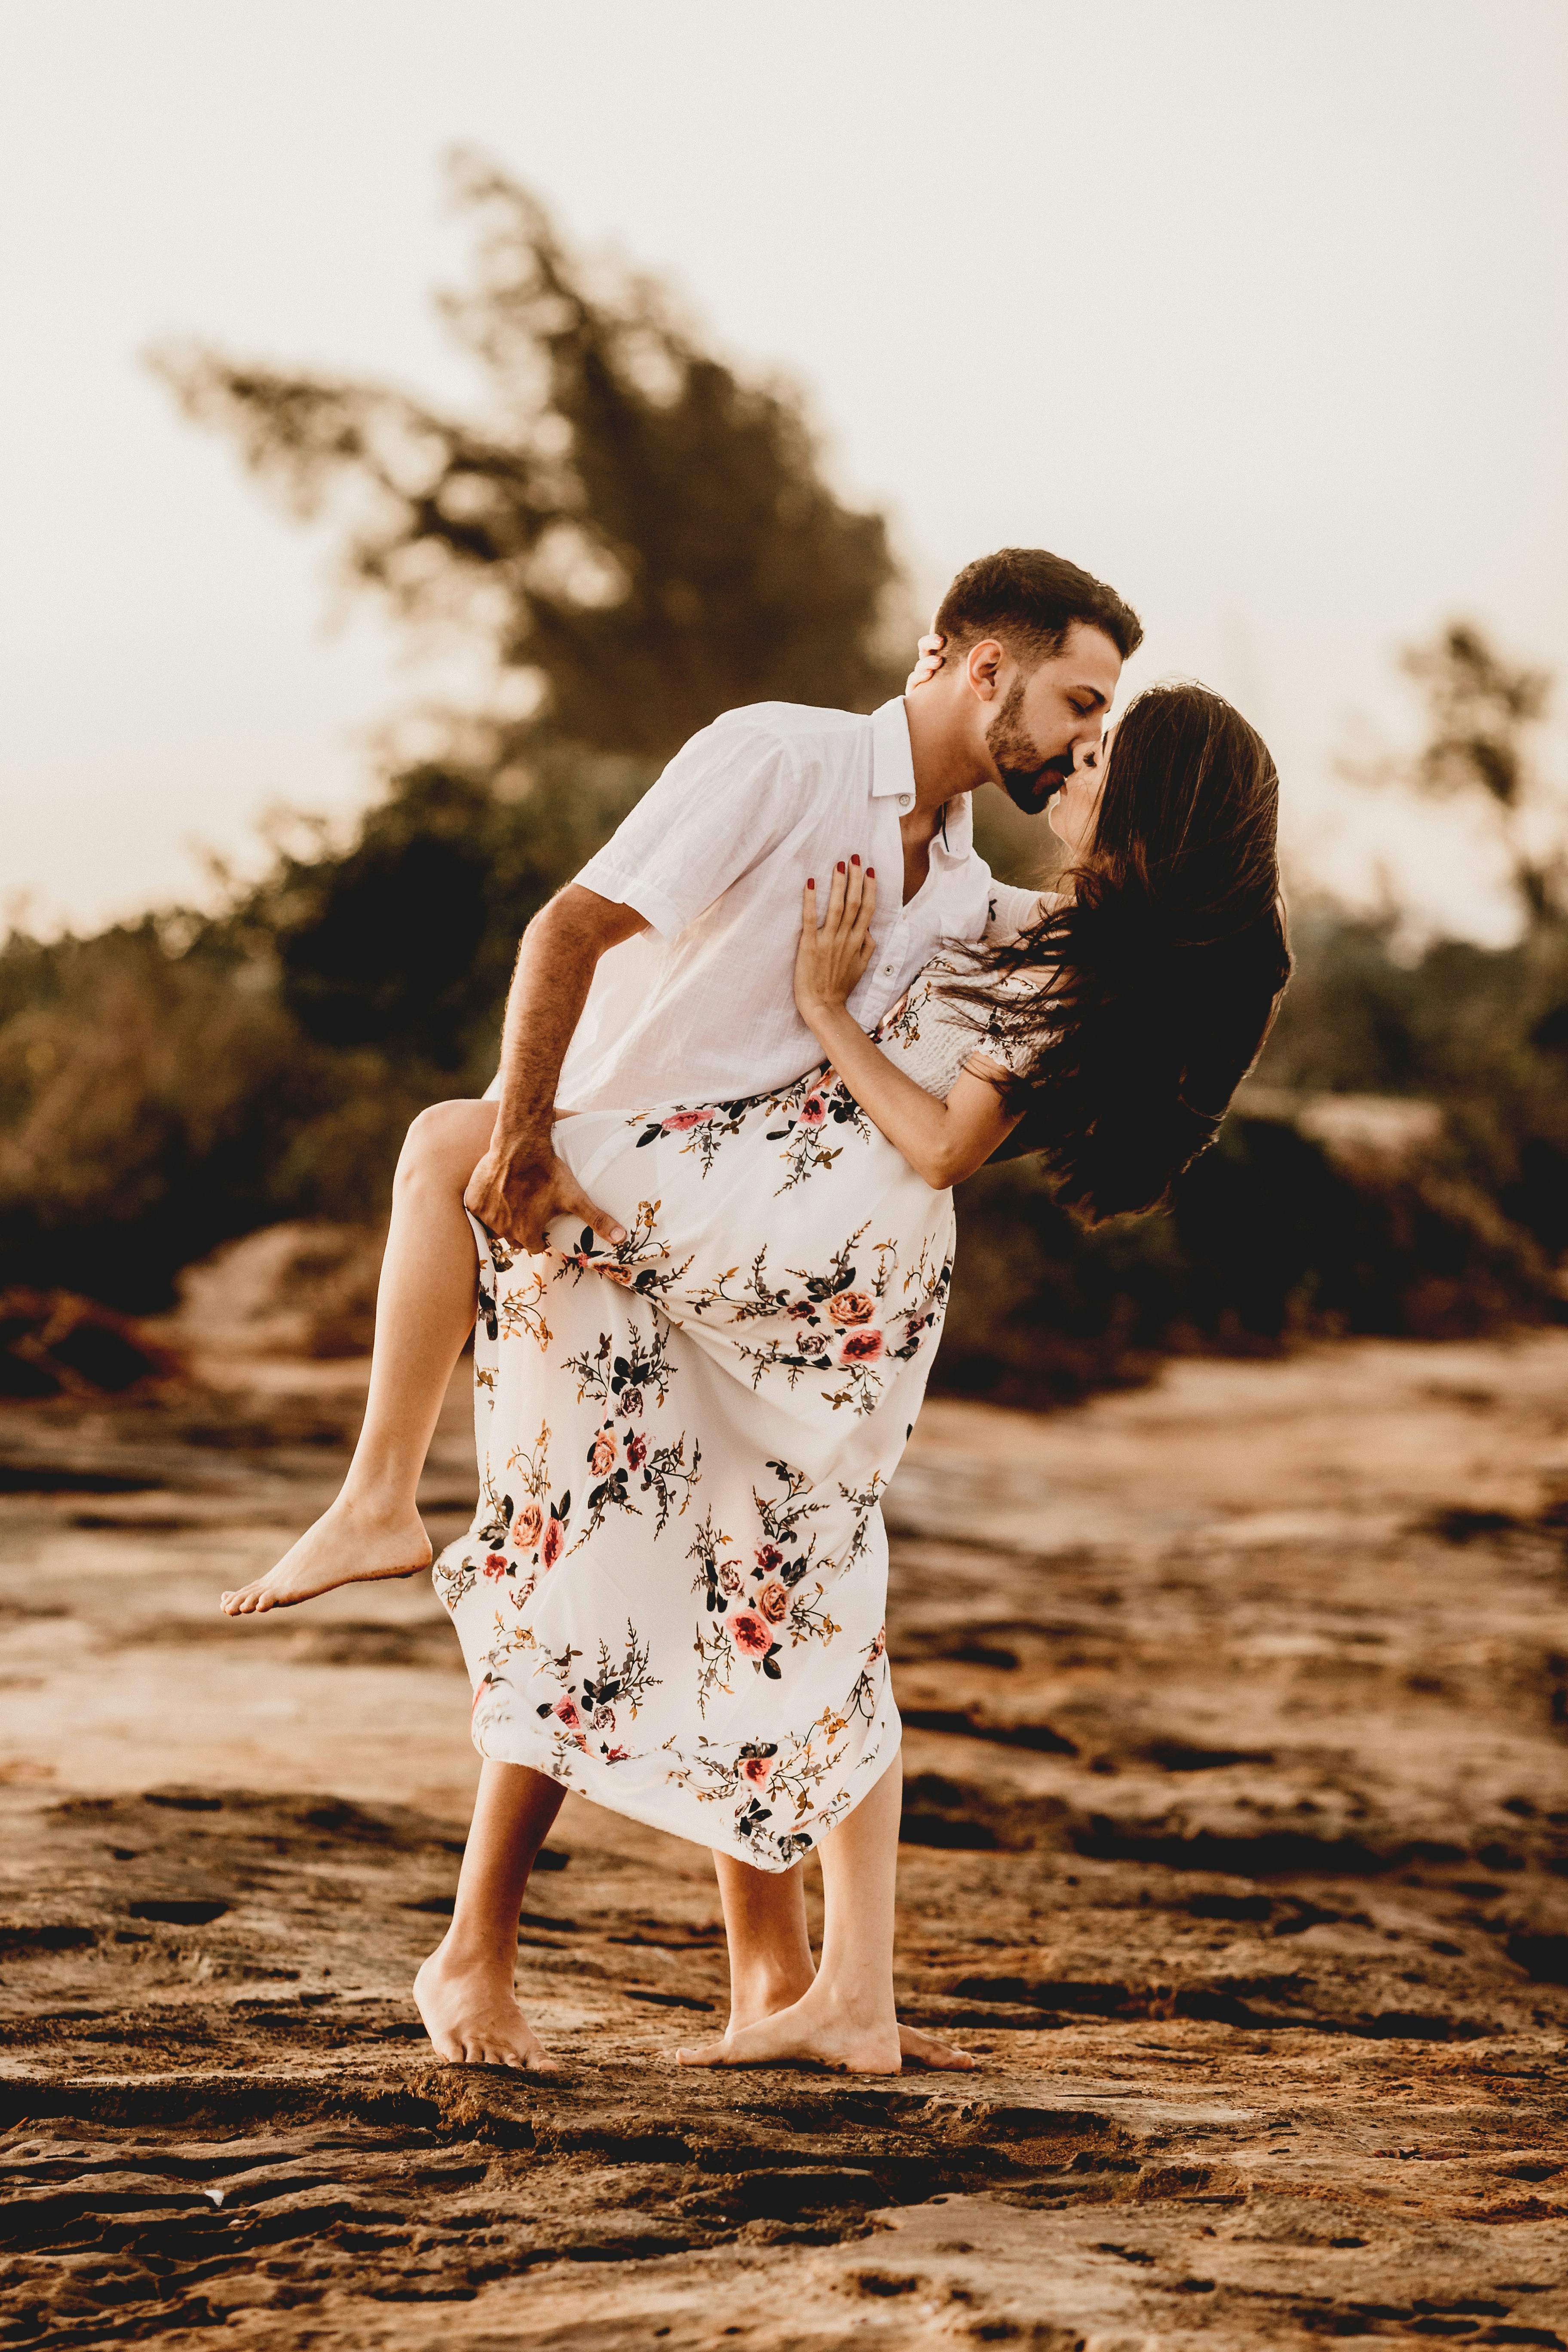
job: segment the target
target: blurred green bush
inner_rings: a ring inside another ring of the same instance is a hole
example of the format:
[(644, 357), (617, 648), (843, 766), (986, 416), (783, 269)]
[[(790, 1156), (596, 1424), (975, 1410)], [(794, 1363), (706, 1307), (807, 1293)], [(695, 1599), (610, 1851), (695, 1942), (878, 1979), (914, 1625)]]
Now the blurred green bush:
[(176, 913), (46, 944), (15, 935), (0, 953), (0, 1285), (59, 1286), (140, 1313), (168, 1305), (174, 1274), (222, 1241), (287, 1217), (373, 1222), (384, 1213), (406, 1123), (432, 1099), (482, 1092), (495, 1068), (501, 1007), (521, 929), (617, 824), (654, 772), (647, 763), (555, 751), (542, 755), (532, 792), (508, 799), (476, 779), (424, 767), (398, 780), (346, 850), (281, 856), (266, 879), (214, 918)]
[(1443, 1106), (1451, 1163), (1556, 1259), (1568, 1250), (1568, 916), (1552, 906), (1531, 918), (1518, 941), (1500, 950), (1439, 937), (1416, 958), (1401, 953), (1395, 918), (1358, 919), (1327, 907), (1310, 909), (1291, 927), (1297, 968), (1258, 1073), (1269, 1085), (1308, 1092), (1351, 1092), (1425, 1097)]
[(1285, 1116), (1257, 1116), (1237, 1105), (1213, 1147), (1179, 1182), (1168, 1214), (1117, 1219), (1088, 1233), (1057, 1205), (1037, 1164), (1021, 1160), (988, 1167), (958, 1191), (959, 1262), (934, 1384), (946, 1391), (1038, 1407), (1145, 1376), (1161, 1355), (1194, 1352), (1263, 1353), (1296, 1338), (1357, 1334), (1451, 1339), (1557, 1314), (1558, 1295), (1550, 1261), (1531, 1234), (1508, 1220), (1482, 1191), (1452, 1167), (1345, 1167)]

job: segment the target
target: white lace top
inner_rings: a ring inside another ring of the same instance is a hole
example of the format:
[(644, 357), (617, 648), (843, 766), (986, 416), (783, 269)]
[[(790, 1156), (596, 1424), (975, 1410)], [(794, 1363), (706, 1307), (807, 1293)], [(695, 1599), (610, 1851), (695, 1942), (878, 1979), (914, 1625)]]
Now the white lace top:
[[(1027, 1056), (984, 1029), (983, 1011), (976, 1006), (951, 1003), (940, 993), (943, 981), (965, 975), (963, 963), (949, 954), (934, 958), (919, 975), (902, 1001), (887, 1013), (874, 1034), (874, 1043), (901, 1071), (935, 1097), (945, 1100), (967, 1060), (977, 1055), (1012, 1070), (1026, 1067)], [(1016, 974), (995, 984), (995, 992), (1027, 994), (1031, 983), (1026, 975)]]

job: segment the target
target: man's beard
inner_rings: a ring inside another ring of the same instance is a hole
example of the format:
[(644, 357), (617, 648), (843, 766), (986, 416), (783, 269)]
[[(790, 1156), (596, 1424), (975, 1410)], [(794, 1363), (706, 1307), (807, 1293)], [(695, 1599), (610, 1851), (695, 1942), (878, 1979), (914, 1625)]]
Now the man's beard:
[(1016, 806), (1026, 815), (1037, 816), (1072, 771), (1075, 759), (1070, 751), (1044, 759), (1025, 730), (1020, 717), (1026, 682), (1016, 678), (987, 731), (986, 741), (1005, 790)]

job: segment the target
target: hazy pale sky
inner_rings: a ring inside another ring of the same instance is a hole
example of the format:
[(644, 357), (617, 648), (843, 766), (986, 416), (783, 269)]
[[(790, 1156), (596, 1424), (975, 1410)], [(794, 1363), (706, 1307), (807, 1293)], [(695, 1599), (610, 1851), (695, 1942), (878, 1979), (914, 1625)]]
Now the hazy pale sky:
[(198, 890), (195, 841), (244, 853), (268, 803), (348, 811), (374, 785), (371, 732), (422, 691), (411, 651), (368, 606), (331, 627), (330, 538), (284, 519), (217, 440), (184, 424), (141, 357), (158, 338), (193, 333), (257, 357), (384, 376), (455, 403), (473, 388), (427, 298), (462, 276), (467, 240), (439, 166), (452, 145), (478, 146), (542, 194), (568, 236), (663, 273), (726, 354), (806, 384), (843, 491), (886, 507), (922, 599), (973, 554), (1006, 541), (1049, 544), (1107, 577), (1142, 610), (1150, 635), (1127, 683), (1179, 669), (1233, 695), (1275, 746), (1297, 866), (1352, 887), (1378, 860), (1445, 920), (1496, 931), (1495, 864), (1479, 827), (1354, 798), (1331, 765), (1361, 719), (1394, 732), (1406, 719), (1392, 653), (1454, 612), (1474, 614), (1521, 656), (1568, 668), (1568, 7), (1560, 0), (800, 0), (784, 11), (736, 0), (13, 0), (0, 10), (0, 273), (9, 351), (0, 386), (0, 886), (32, 896), (31, 920), (88, 922)]

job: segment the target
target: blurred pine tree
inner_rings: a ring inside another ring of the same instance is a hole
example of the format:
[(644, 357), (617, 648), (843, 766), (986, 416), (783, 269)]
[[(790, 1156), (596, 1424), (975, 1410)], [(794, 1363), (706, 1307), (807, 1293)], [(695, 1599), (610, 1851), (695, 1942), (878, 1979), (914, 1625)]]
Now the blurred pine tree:
[(481, 226), (475, 285), (441, 306), (487, 381), (480, 416), (456, 418), (384, 385), (245, 363), (203, 347), (164, 348), (153, 362), (193, 418), (230, 434), (247, 464), (309, 517), (331, 505), (348, 520), (347, 570), (411, 621), (455, 620), (491, 654), (499, 688), (489, 728), (490, 761), (501, 769), (541, 738), (661, 761), (721, 710), (771, 698), (868, 709), (899, 688), (908, 663), (888, 635), (899, 583), (883, 517), (846, 508), (827, 485), (800, 394), (784, 383), (749, 383), (696, 341), (668, 292), (650, 278), (593, 267), (564, 247), (542, 205), (524, 189), (469, 156), (458, 158), (455, 179)]

